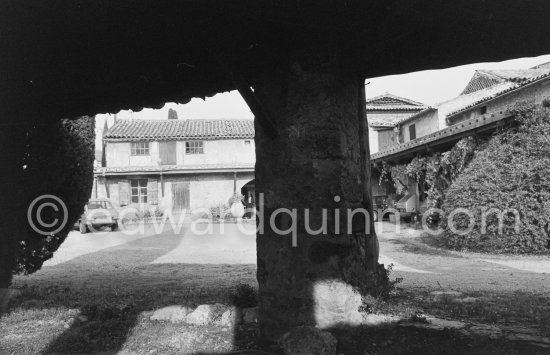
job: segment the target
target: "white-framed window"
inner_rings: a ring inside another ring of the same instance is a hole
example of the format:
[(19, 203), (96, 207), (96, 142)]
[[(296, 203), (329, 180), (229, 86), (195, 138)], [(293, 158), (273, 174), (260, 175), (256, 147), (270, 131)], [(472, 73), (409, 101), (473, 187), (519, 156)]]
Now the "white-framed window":
[(134, 203), (147, 203), (147, 184), (148, 180), (146, 179), (133, 179), (130, 181), (131, 193), (131, 202)]
[(190, 141), (185, 143), (186, 149), (186, 154), (204, 154), (204, 142), (202, 141)]
[(249, 146), (251, 145), (251, 141), (249, 140), (245, 140), (244, 143), (244, 145), (248, 147)]
[(150, 143), (148, 142), (132, 142), (131, 145), (131, 155), (139, 156), (143, 156), (150, 155)]

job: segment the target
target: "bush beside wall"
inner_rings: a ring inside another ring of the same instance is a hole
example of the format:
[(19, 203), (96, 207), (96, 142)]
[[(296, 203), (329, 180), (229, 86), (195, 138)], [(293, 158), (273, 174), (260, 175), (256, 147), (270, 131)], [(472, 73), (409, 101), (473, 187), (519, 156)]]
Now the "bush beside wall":
[[(448, 217), (450, 212), (458, 208), (469, 209), (476, 216), (472, 232), (463, 235), (451, 231), (450, 226), (446, 225), (441, 241), (453, 249), (489, 252), (533, 253), (550, 253), (550, 108), (521, 107), (514, 110), (519, 126), (496, 134), (476, 152), (471, 162), (446, 191), (443, 209)], [(504, 216), (502, 234), (498, 230), (499, 221), (495, 213), (488, 215), (486, 222), (486, 234), (482, 233), (481, 212), (494, 208), (501, 210), (514, 209), (518, 211), (521, 222), (517, 230), (514, 214), (508, 213)], [(454, 216), (454, 225), (458, 231), (465, 231), (471, 220), (462, 213)]]

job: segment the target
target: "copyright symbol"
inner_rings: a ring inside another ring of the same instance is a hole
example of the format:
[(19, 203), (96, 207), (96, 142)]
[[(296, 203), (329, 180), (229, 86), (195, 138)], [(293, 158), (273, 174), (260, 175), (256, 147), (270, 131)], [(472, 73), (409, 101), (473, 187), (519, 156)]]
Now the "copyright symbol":
[(41, 195), (33, 200), (30, 204), (27, 212), (27, 216), (29, 224), (34, 231), (42, 235), (50, 235), (58, 233), (66, 226), (68, 219), (68, 211), (66, 205), (60, 198), (53, 195)]

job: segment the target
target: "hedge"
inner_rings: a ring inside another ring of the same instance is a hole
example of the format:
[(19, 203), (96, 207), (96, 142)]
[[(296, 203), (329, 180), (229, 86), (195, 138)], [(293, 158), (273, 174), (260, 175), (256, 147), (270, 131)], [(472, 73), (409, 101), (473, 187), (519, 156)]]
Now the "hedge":
[[(464, 233), (470, 224), (470, 217), (463, 213), (455, 214), (453, 221), (455, 233), (445, 221), (442, 242), (453, 249), (489, 252), (526, 253), (550, 253), (550, 112), (548, 108), (521, 107), (513, 110), (519, 126), (498, 133), (480, 147), (467, 167), (446, 191), (442, 207), (445, 212), (444, 222), (453, 210), (464, 208), (472, 212), (474, 216), (473, 228), (470, 233)], [(518, 212), (520, 222), (516, 228), (516, 215), (511, 212), (504, 213), (501, 234), (498, 229), (499, 224), (498, 213), (487, 214), (485, 234), (482, 229), (482, 213), (494, 208), (503, 211), (512, 209)]]
[(56, 195), (67, 205), (68, 215), (67, 222), (62, 230), (55, 234), (43, 235), (36, 232), (26, 223), (25, 228), (20, 231), (16, 262), (12, 269), (13, 273), (31, 273), (39, 270), (44, 262), (52, 257), (82, 213), (84, 207), (90, 196), (93, 183), (93, 169), (95, 138), (94, 130), (95, 126), (94, 117), (85, 116), (75, 119), (65, 119), (37, 124), (29, 129), (26, 136), (26, 152), (22, 163), (24, 168), (21, 181), (24, 193), (23, 211), (13, 211), (19, 215), (27, 213), (27, 208), (36, 197), (46, 194)]

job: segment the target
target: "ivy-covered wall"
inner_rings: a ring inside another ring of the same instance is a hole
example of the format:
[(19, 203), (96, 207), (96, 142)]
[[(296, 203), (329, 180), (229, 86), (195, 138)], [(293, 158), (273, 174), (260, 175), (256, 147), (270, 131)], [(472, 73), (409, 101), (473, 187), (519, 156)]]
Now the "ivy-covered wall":
[(452, 149), (443, 153), (435, 153), (428, 155), (413, 158), (409, 163), (393, 165), (385, 162), (378, 166), (379, 170), (381, 171), (379, 183), (385, 181), (389, 181), (393, 183), (398, 194), (403, 195), (407, 193), (408, 180), (411, 179), (419, 183), (424, 183), (424, 187), (426, 192), (426, 198), (428, 207), (440, 208), (444, 200), (445, 192), (464, 169), (472, 158), (475, 150), (480, 145), (480, 139), (473, 136), (469, 136), (458, 141)]
[[(447, 215), (458, 208), (465, 208), (473, 214), (472, 218), (463, 213), (457, 214), (452, 219), (455, 231), (445, 222), (445, 231), (440, 240), (450, 248), (489, 252), (534, 253), (550, 253), (550, 108), (523, 107), (515, 109), (516, 118), (520, 125), (496, 134), (476, 152), (468, 167), (457, 178), (446, 192), (442, 207)], [(481, 216), (486, 213), (485, 223)], [(493, 213), (488, 212), (493, 209)]]
[[(545, 100), (542, 107), (529, 104), (519, 104), (509, 110), (515, 117), (516, 126), (498, 131), (490, 138), (471, 136), (461, 139), (450, 151), (416, 157), (406, 164), (392, 165), (387, 163), (377, 166), (381, 172), (380, 181), (391, 181), (399, 193), (406, 194), (408, 178), (425, 186), (427, 206), (444, 210), (440, 225), (445, 232), (438, 236), (440, 244), (453, 249), (489, 252), (550, 253), (550, 125), (550, 100)], [(465, 213), (451, 213), (463, 208), (471, 213), (471, 218)], [(486, 213), (493, 208), (494, 213)], [(448, 223), (450, 215), (452, 223)]]

